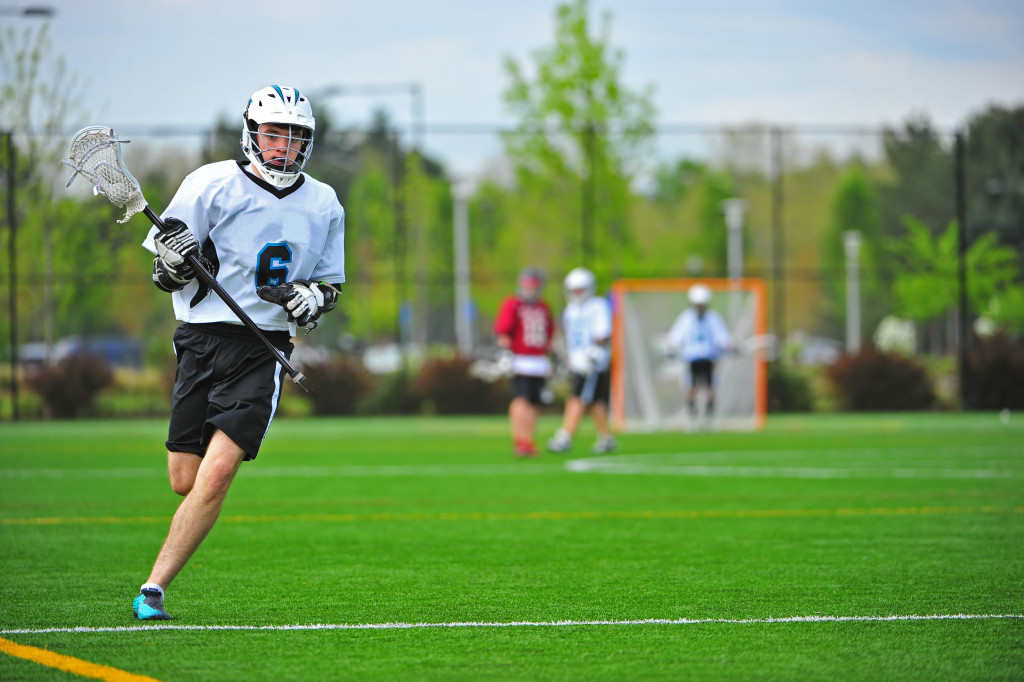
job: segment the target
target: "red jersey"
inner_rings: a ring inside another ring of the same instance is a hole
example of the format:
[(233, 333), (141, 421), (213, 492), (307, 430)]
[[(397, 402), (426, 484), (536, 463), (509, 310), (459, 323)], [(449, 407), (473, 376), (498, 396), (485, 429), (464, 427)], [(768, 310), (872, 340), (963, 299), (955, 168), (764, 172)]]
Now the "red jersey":
[(510, 350), (516, 355), (546, 356), (554, 336), (554, 321), (549, 306), (542, 300), (531, 303), (525, 302), (517, 296), (511, 296), (502, 303), (495, 321), (494, 330), (497, 336), (509, 336), (511, 340)]

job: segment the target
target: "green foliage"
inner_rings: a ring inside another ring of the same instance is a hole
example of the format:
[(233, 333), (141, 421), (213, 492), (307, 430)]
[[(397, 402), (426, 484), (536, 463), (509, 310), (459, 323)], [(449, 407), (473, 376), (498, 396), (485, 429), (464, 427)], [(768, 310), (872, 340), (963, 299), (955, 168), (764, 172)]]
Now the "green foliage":
[[(944, 233), (934, 237), (926, 225), (912, 216), (906, 216), (904, 220), (908, 234), (904, 240), (890, 242), (890, 248), (902, 266), (895, 279), (893, 291), (898, 309), (903, 316), (920, 321), (926, 320), (943, 314), (955, 307), (959, 299), (959, 253), (958, 230), (956, 223), (951, 223)], [(1021, 274), (1018, 254), (1014, 249), (998, 245), (996, 234), (989, 233), (974, 240), (967, 252), (965, 260), (968, 298), (974, 310), (998, 319), (1000, 315), (1011, 319), (1019, 313), (1013, 304), (1021, 285), (1016, 282)], [(1000, 306), (999, 301), (1008, 295), (1011, 306)]]
[(827, 370), (827, 376), (835, 390), (841, 409), (852, 411), (870, 411), (875, 412), (917, 410), (925, 410), (934, 406), (936, 397), (932, 381), (925, 367), (911, 357), (893, 353), (883, 353), (868, 343), (856, 354), (843, 356)]
[(949, 138), (941, 135), (926, 116), (917, 116), (909, 118), (902, 129), (886, 129), (882, 135), (887, 162), (892, 176), (877, 186), (883, 235), (891, 239), (902, 237), (905, 231), (904, 215), (913, 215), (926, 225), (939, 226), (947, 223), (955, 215), (953, 163)]
[(768, 408), (769, 412), (809, 412), (814, 410), (814, 397), (810, 379), (796, 367), (782, 361), (777, 361), (770, 364), (767, 378)]
[(45, 366), (36, 370), (27, 377), (26, 384), (39, 395), (43, 402), (45, 415), (51, 418), (64, 419), (90, 415), (93, 412), (98, 393), (114, 384), (114, 376), (112, 370), (103, 358), (97, 355), (86, 353), (76, 353), (65, 358), (53, 365)]
[(972, 232), (981, 233), (995, 232), (998, 236), (999, 243), (1014, 248), (1024, 259), (1024, 105), (1010, 109), (995, 105), (970, 118), (967, 125), (965, 151), (966, 162), (967, 222)]
[(604, 277), (623, 267), (631, 252), (631, 229), (628, 223), (631, 173), (650, 143), (654, 114), (650, 90), (634, 94), (621, 84), (622, 52), (610, 46), (610, 15), (605, 14), (596, 36), (591, 33), (587, 0), (575, 0), (557, 6), (555, 46), (535, 52), (536, 72), (532, 81), (517, 62), (507, 58), (505, 65), (511, 83), (505, 92), (505, 102), (517, 122), (515, 131), (505, 136), (506, 151), (517, 167), (519, 204), (533, 204), (542, 210), (530, 210), (534, 226), (544, 232), (556, 258), (566, 262), (588, 257), (588, 247), (597, 255), (594, 263), (586, 263)]

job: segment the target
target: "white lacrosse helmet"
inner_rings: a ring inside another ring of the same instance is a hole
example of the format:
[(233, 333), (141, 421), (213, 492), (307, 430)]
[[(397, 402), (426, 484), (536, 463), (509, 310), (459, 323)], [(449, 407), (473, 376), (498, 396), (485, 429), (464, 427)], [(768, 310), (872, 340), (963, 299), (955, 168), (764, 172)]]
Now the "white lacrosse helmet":
[(688, 291), (688, 298), (691, 304), (696, 305), (706, 305), (710, 303), (712, 296), (710, 288), (703, 284), (698, 283), (691, 286)]
[[(241, 146), (244, 153), (268, 182), (278, 188), (288, 188), (298, 179), (312, 152), (315, 121), (309, 100), (295, 88), (272, 85), (256, 91), (251, 97), (243, 115), (243, 128), (241, 138)], [(303, 140), (294, 161), (283, 163), (281, 159), (264, 159), (264, 152), (273, 149), (290, 150), (295, 139)], [(261, 150), (259, 129), (262, 124), (275, 124), (288, 129), (288, 137), (262, 136), (267, 150)]]
[[(594, 295), (596, 286), (596, 282), (594, 274), (586, 268), (579, 267), (570, 271), (565, 278), (564, 282), (564, 286), (567, 299), (571, 302), (581, 303)], [(582, 291), (582, 294), (577, 294), (578, 291)]]

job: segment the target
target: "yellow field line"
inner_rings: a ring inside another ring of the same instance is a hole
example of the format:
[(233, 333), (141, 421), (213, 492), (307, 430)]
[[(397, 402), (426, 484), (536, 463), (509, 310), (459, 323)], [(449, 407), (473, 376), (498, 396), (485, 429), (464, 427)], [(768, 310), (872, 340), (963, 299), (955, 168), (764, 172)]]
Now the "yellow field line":
[[(662, 519), (771, 518), (939, 515), (1024, 513), (1024, 507), (989, 506), (973, 507), (945, 506), (919, 507), (811, 509), (726, 510), (718, 509), (609, 511), (546, 511), (501, 513), (489, 512), (411, 513), (253, 515), (224, 515), (219, 521), (227, 523), (350, 523), (380, 521), (479, 521), (562, 520), (602, 519)], [(103, 517), (70, 517), (4, 518), (0, 522), (4, 526), (85, 525), (110, 524), (167, 524), (170, 517), (139, 516), (135, 517)]]
[(85, 677), (112, 682), (160, 682), (153, 678), (128, 672), (115, 668), (56, 653), (43, 649), (16, 643), (6, 639), (0, 638), (0, 652), (31, 661), (46, 666)]

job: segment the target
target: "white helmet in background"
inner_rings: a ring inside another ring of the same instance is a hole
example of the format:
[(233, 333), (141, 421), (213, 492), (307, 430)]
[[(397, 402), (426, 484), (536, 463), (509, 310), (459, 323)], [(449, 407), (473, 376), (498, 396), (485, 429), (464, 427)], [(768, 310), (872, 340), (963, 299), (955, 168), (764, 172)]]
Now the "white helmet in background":
[(703, 284), (698, 283), (691, 286), (688, 291), (688, 298), (691, 304), (696, 305), (707, 305), (711, 302), (712, 294), (710, 288)]
[[(243, 115), (243, 129), (241, 139), (241, 147), (247, 158), (256, 166), (267, 181), (279, 189), (289, 187), (297, 180), (309, 159), (313, 146), (315, 121), (309, 101), (294, 88), (272, 85), (256, 91), (251, 97)], [(303, 140), (295, 160), (289, 163), (275, 162), (264, 158), (258, 143), (259, 127), (267, 122), (289, 128), (289, 137), (280, 139), (284, 149), (289, 149), (294, 138)]]
[(565, 278), (564, 285), (566, 296), (570, 302), (581, 303), (594, 295), (596, 287), (596, 280), (594, 274), (586, 268), (578, 267), (569, 272)]

